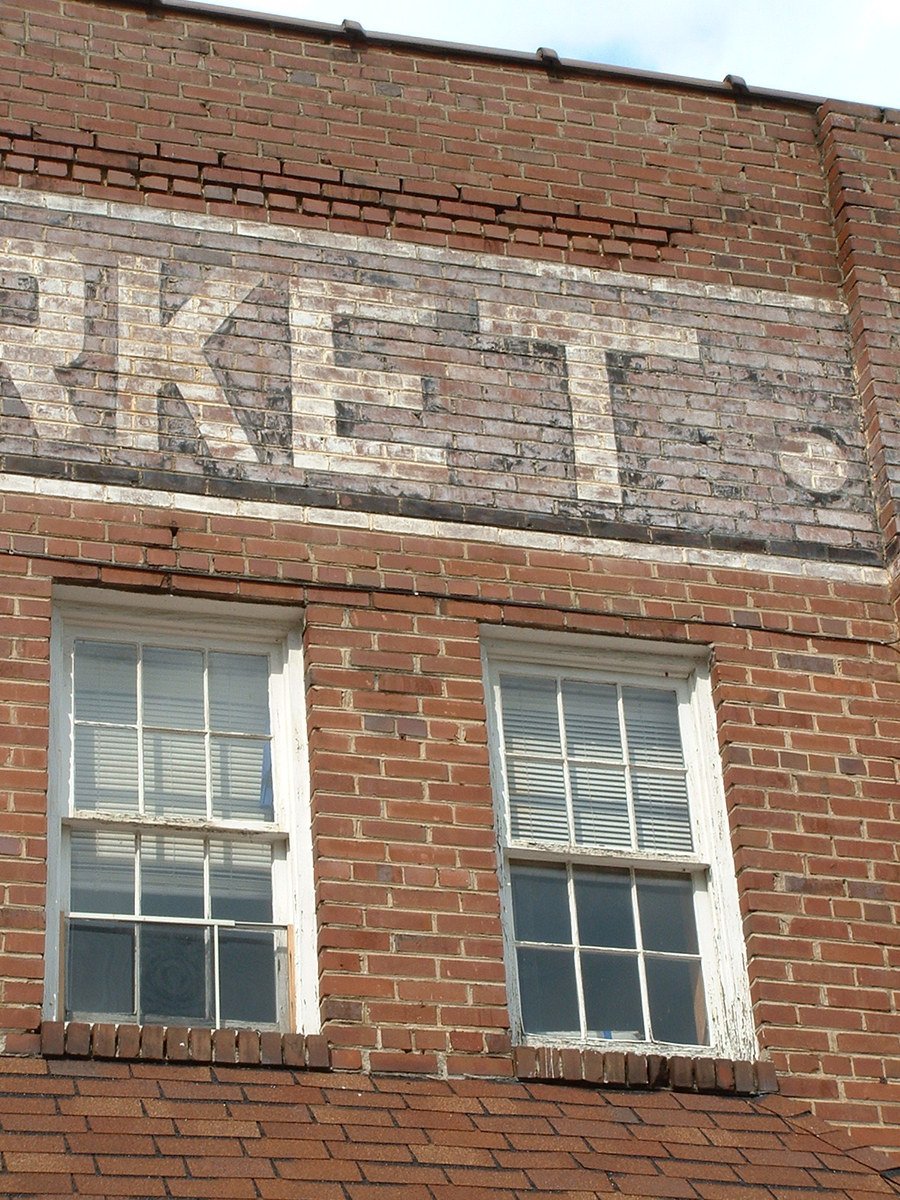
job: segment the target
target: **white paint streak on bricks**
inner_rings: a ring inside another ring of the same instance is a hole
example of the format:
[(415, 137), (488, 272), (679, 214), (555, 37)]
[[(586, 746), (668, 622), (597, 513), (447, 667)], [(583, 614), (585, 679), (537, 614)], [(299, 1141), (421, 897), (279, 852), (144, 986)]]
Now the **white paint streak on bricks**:
[(68, 365), (81, 353), (84, 341), (85, 279), (83, 266), (73, 258), (57, 250), (50, 258), (38, 241), (6, 238), (0, 240), (0, 268), (6, 272), (36, 277), (38, 285), (38, 321), (36, 327), (0, 323), (0, 361), (8, 370), (21, 401), (40, 434), (61, 437), (72, 420), (71, 407), (65, 390), (54, 369)]
[(124, 257), (118, 264), (118, 402), (116, 417), (122, 443), (144, 451), (159, 449), (158, 393), (161, 386), (176, 386), (214, 456), (252, 462), (257, 457), (203, 352), (204, 345), (260, 281), (260, 276), (233, 270), (206, 271), (201, 288), (188, 298), (166, 323), (161, 309), (159, 260), (142, 257)]

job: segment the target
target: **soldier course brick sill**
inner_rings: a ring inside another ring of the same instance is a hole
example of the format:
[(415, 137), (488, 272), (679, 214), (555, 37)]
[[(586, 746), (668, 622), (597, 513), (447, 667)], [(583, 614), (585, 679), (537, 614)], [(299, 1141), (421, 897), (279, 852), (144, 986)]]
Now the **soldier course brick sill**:
[[(327, 1071), (332, 1068), (330, 1048), (324, 1035), (286, 1034), (248, 1029), (219, 1029), (54, 1021), (41, 1025), (41, 1053), (46, 1057), (266, 1066)], [(779, 1087), (771, 1063), (619, 1052), (572, 1048), (518, 1047), (513, 1052), (512, 1073), (522, 1081), (542, 1081), (645, 1090), (669, 1090), (746, 1096), (776, 1093)]]
[(324, 1036), (225, 1028), (213, 1030), (208, 1028), (52, 1021), (41, 1023), (41, 1053), (46, 1057), (58, 1057), (179, 1062), (199, 1064), (231, 1064), (282, 1067), (322, 1071), (331, 1069), (330, 1049)]
[(641, 1089), (684, 1091), (750, 1096), (778, 1092), (778, 1084), (772, 1063), (680, 1056), (597, 1051), (588, 1049), (541, 1047), (517, 1047), (514, 1052), (515, 1075), (522, 1080), (564, 1082)]

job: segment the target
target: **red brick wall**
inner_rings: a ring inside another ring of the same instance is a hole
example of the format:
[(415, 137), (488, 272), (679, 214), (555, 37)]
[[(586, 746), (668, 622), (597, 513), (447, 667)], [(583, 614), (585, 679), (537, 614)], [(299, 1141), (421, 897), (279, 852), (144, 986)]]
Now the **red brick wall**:
[(267, 210), (270, 220), (483, 251), (517, 254), (816, 294), (833, 294), (841, 282), (812, 108), (709, 94), (496, 63), (349, 44), (347, 38), (275, 34), (263, 24), (205, 20), (175, 12), (149, 14), (140, 7), (38, 1), (3, 18), (9, 43), (0, 63), (8, 98), (3, 110), (7, 152), (0, 181), (16, 182), (21, 172), (56, 189), (220, 214)]
[[(714, 689), (760, 1042), (782, 1074), (780, 1087), (841, 1124), (855, 1124), (863, 1140), (891, 1144), (897, 1115), (888, 1078), (895, 1071), (892, 942), (896, 932), (896, 709), (900, 690), (889, 596), (878, 587), (735, 570), (714, 574), (702, 568), (568, 555), (436, 540), (297, 527), (195, 514), (5, 497), (3, 536), (17, 553), (6, 561), (7, 663), (4, 700), (16, 712), (4, 729), (4, 904), (2, 1018), (8, 1051), (34, 1050), (41, 995), (49, 592), (52, 580), (308, 605), (305, 637), (324, 1028), (338, 1067), (504, 1074), (511, 1070), (477, 626), (481, 621), (713, 645)], [(179, 528), (176, 551), (159, 547), (173, 521)]]
[[(323, 1026), (339, 1068), (506, 1075), (511, 1069), (478, 633), (479, 622), (711, 645), (717, 720), (760, 1044), (780, 1072), (782, 1088), (867, 1143), (900, 1146), (897, 1062), (898, 627), (888, 567), (826, 566), (783, 555), (761, 570), (760, 560), (579, 546), (565, 550), (411, 531), (304, 523), (289, 509), (280, 518), (203, 514), (183, 496), (164, 508), (114, 502), (84, 490), (2, 495), (0, 749), (0, 1018), (7, 1053), (35, 1053), (42, 997), (50, 590), (58, 582), (304, 605)], [(846, 302), (879, 526), (892, 549), (898, 486), (896, 455), (897, 309), (897, 124), (869, 109), (816, 112), (811, 106), (455, 56), (440, 56), (173, 12), (149, 15), (138, 7), (34, 0), (0, 16), (0, 184), (463, 249), (537, 258)]]

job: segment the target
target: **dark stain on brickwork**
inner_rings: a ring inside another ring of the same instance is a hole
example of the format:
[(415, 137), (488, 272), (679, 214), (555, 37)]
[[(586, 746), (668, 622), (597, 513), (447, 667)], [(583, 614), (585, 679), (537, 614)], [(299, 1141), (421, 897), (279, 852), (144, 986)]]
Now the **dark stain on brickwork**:
[(38, 279), (34, 276), (0, 271), (0, 325), (14, 325), (32, 327), (37, 326), (39, 309), (38, 290)]
[(117, 384), (116, 356), (117, 340), (117, 298), (114, 268), (109, 267), (88, 269), (85, 273), (85, 331), (83, 349), (69, 364), (54, 369), (58, 380), (66, 388), (76, 419), (89, 434), (94, 444), (113, 445), (116, 437), (116, 406)]
[(204, 353), (226, 395), (236, 417), (253, 448), (260, 463), (287, 466), (292, 464), (292, 407), (288, 301), (286, 288), (264, 283), (255, 289), (205, 344)]

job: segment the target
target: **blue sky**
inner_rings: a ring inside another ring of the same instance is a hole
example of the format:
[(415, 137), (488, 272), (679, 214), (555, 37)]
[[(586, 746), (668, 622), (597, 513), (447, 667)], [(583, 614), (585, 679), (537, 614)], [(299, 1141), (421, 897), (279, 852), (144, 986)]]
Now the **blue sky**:
[[(334, 24), (348, 18), (371, 30), (528, 51), (547, 45), (566, 57), (715, 80), (733, 72), (752, 85), (900, 108), (900, 0), (640, 0), (557, 0), (552, 4), (530, 0), (460, 0), (431, 3), (420, 0), (231, 0), (231, 6)], [(205, 0), (213, 6), (230, 6), (221, 0)]]

